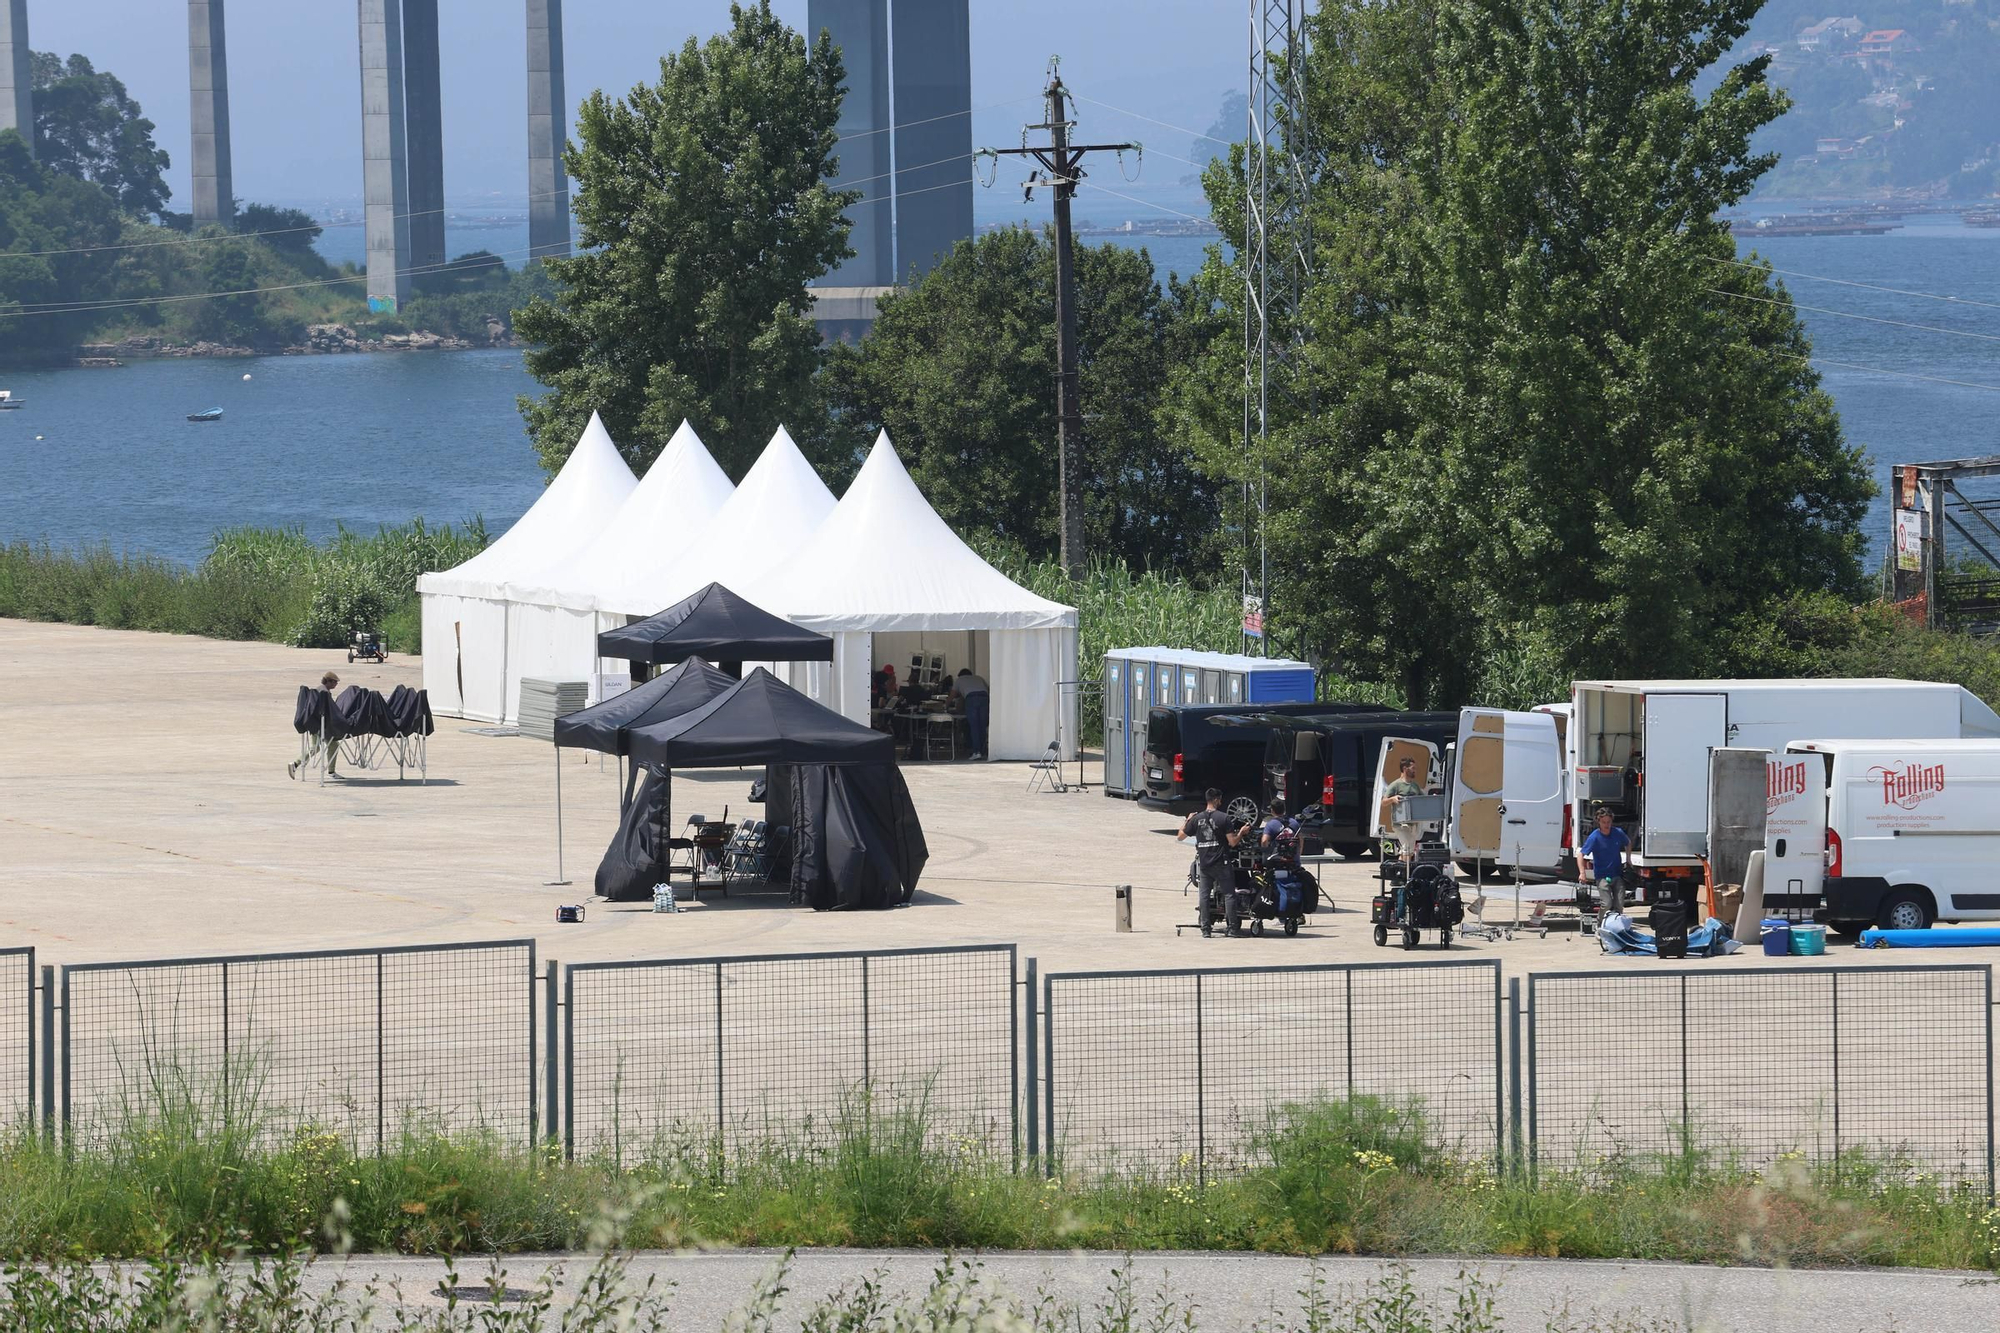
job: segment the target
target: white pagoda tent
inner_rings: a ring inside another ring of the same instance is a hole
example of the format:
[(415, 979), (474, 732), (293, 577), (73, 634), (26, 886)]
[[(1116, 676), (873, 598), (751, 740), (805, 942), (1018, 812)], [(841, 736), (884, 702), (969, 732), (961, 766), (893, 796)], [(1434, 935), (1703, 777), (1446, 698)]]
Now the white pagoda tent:
[(926, 502), (883, 431), (846, 494), (806, 542), (756, 579), (731, 579), (728, 586), (794, 623), (835, 637), (835, 656), (826, 680), (817, 678), (825, 664), (791, 664), (795, 683), (853, 721), (869, 721), (870, 676), (882, 664), (894, 664), (901, 679), (915, 657), (943, 656), (946, 676), (968, 667), (988, 681), (991, 694), (990, 757), (1001, 761), (1039, 758), (1054, 739), (1071, 758), (1076, 751), (1077, 612), (1040, 597), (1002, 575), (965, 544)]
[[(600, 630), (625, 623), (624, 618), (600, 615), (603, 590), (629, 578), (674, 567), (694, 545), (729, 500), (735, 488), (685, 420), (615, 515), (583, 548), (565, 553), (512, 576), (503, 589), (508, 605), (505, 713), (510, 720), (517, 710), (522, 679), (588, 680), (590, 702), (598, 702), (604, 693), (597, 665), (596, 637)], [(643, 609), (648, 616), (680, 599), (669, 596)]]
[(595, 413), (560, 472), (530, 509), (484, 551), (454, 569), (424, 574), (417, 580), (422, 612), (424, 685), (435, 713), (496, 722), (515, 712), (517, 695), (510, 696), (508, 653), (510, 608), (505, 588), (510, 580), (578, 551), (596, 539), (639, 485)]

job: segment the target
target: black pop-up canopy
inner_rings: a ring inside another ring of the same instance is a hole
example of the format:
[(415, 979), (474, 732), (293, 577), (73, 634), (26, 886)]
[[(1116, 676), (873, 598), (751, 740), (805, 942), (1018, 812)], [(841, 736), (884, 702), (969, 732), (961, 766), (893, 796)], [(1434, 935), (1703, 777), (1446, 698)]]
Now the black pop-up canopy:
[(889, 906), (907, 899), (927, 856), (920, 826), (895, 764), (893, 738), (839, 716), (760, 668), (704, 705), (670, 720), (628, 732), (628, 754), (652, 774), (628, 811), (597, 873), (598, 890), (608, 896), (622, 896), (664, 879), (671, 769), (765, 765), (790, 772), (795, 824), (794, 887), (816, 906)]
[(558, 747), (587, 749), (614, 755), (628, 754), (630, 733), (635, 729), (665, 722), (702, 706), (739, 683), (735, 679), (698, 658), (690, 658), (645, 683), (584, 710), (555, 719), (554, 740)]
[(833, 661), (833, 639), (798, 627), (758, 607), (718, 583), (711, 583), (685, 600), (650, 617), (598, 635), (599, 657), (650, 663), (675, 663), (696, 655), (712, 662), (781, 661)]

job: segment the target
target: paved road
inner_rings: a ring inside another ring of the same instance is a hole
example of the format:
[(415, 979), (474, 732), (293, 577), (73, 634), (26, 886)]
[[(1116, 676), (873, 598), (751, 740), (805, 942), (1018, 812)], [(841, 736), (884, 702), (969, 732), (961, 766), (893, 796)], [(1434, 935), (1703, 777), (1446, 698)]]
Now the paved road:
[[(1441, 1296), (1456, 1286), (1461, 1270), (1472, 1269), (1497, 1285), (1496, 1312), (1503, 1330), (1592, 1329), (1588, 1315), (1607, 1321), (1598, 1328), (1644, 1333), (1670, 1329), (1722, 1333), (1991, 1333), (2000, 1323), (2000, 1287), (1990, 1275), (1900, 1270), (1779, 1271), (1639, 1263), (1428, 1259), (1409, 1264), (1419, 1288)], [(1103, 1298), (1112, 1270), (1128, 1262), (1145, 1310), (1163, 1288), (1198, 1307), (1196, 1322), (1202, 1330), (1239, 1330), (1296, 1311), (1308, 1266), (1297, 1258), (1181, 1253), (1122, 1256), (1098, 1253), (1011, 1253), (984, 1257), (984, 1277), (1027, 1301), (1043, 1291), (1088, 1308)], [(716, 1331), (783, 1256), (771, 1250), (694, 1255), (646, 1254), (636, 1259), (633, 1275), (674, 1283), (673, 1328)], [(793, 1328), (803, 1307), (872, 1271), (883, 1270), (885, 1290), (900, 1296), (922, 1292), (940, 1255), (914, 1251), (810, 1251), (794, 1256), (780, 1328)], [(375, 1275), (412, 1295), (433, 1292), (443, 1271), (435, 1260), (364, 1256), (346, 1262), (351, 1281)], [(1358, 1287), (1393, 1269), (1372, 1259), (1328, 1259), (1322, 1264), (1329, 1287)], [(547, 1256), (515, 1256), (504, 1263), (508, 1284), (523, 1287), (557, 1261)], [(485, 1268), (473, 1262), (461, 1267), (461, 1284), (482, 1282)], [(313, 1277), (323, 1287), (342, 1268), (326, 1264)], [(567, 1291), (589, 1261), (570, 1260)], [(1566, 1308), (1571, 1322), (1551, 1321)]]

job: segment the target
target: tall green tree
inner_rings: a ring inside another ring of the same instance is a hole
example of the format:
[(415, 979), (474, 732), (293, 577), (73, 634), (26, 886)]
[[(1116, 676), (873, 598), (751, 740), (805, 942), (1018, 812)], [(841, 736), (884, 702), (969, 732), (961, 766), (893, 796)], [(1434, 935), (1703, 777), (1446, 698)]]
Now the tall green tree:
[[(1692, 84), (1745, 30), (1759, 0), (1673, 0), (1637, 11), (1614, 0), (1341, 0), (1316, 14), (1307, 79), (1318, 152), (1310, 204), (1317, 271), (1302, 314), (1297, 413), (1272, 458), (1276, 616), (1351, 670), (1400, 682), (1413, 703), (1530, 697), (1577, 673), (1714, 674), (1738, 625), (1795, 592), (1857, 589), (1858, 523), (1872, 487), (1807, 359), (1811, 352), (1785, 292), (1741, 264), (1714, 212), (1741, 200), (1772, 161), (1751, 151), (1750, 137), (1785, 108), (1759, 60), (1731, 69), (1705, 97)], [(1208, 174), (1218, 213), (1241, 228), (1241, 153)], [(1229, 441), (1210, 436), (1210, 460), (1229, 463)]]
[(728, 471), (740, 476), (781, 422), (801, 423), (810, 414), (820, 349), (806, 285), (850, 253), (842, 210), (859, 196), (831, 189), (843, 69), (826, 35), (810, 45), (759, 3), (732, 5), (729, 30), (662, 59), (658, 83), (638, 85), (623, 99), (596, 92), (579, 109), (575, 142), (566, 153), (583, 252), (548, 264), (558, 290), (516, 312), (515, 330), (532, 345), (527, 367), (550, 391), (520, 404), (545, 469), (557, 470), (595, 409), (636, 468), (649, 463), (686, 417)]
[[(869, 337), (829, 352), (825, 391), (847, 459), (885, 427), (933, 506), (960, 531), (987, 531), (1017, 543), (1033, 558), (1049, 558), (1058, 550), (1053, 245), (1045, 236), (1024, 228), (1004, 228), (960, 244), (912, 288), (884, 299)], [(1215, 528), (1214, 484), (1195, 470), (1193, 454), (1158, 421), (1159, 393), (1184, 315), (1184, 289), (1161, 292), (1145, 252), (1105, 244), (1076, 250), (1087, 543), (1091, 553), (1155, 567), (1205, 568), (1199, 557)]]
[(145, 117), (120, 80), (107, 71), (97, 71), (88, 58), (74, 53), (65, 61), (51, 52), (33, 52), (32, 62), (37, 157), (48, 170), (95, 183), (109, 192), (125, 212), (145, 219), (161, 212), (169, 196), (163, 173), (170, 164), (169, 155), (154, 143), (154, 123)]

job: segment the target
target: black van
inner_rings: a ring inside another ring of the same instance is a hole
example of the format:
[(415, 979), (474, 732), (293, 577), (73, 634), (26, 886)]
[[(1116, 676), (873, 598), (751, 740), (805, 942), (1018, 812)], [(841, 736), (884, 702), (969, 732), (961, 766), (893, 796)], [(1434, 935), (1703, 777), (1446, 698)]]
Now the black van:
[[(1383, 739), (1393, 736), (1431, 742), (1441, 749), (1457, 740), (1459, 713), (1375, 710), (1326, 719), (1310, 717), (1278, 719), (1267, 730), (1260, 795), (1267, 806), (1274, 799), (1285, 799), (1289, 812), (1301, 818), (1308, 844), (1320, 843), (1345, 856), (1353, 857), (1372, 849), (1370, 806), (1373, 797), (1374, 769)], [(1330, 778), (1332, 803), (1326, 804)]]
[(1248, 820), (1261, 812), (1262, 775), (1260, 769), (1271, 729), (1280, 719), (1303, 717), (1331, 718), (1345, 713), (1374, 711), (1370, 705), (1314, 702), (1310, 703), (1158, 706), (1149, 711), (1143, 757), (1145, 789), (1141, 802), (1184, 814), (1200, 808), (1204, 791), (1211, 786), (1223, 791), (1226, 809)]

